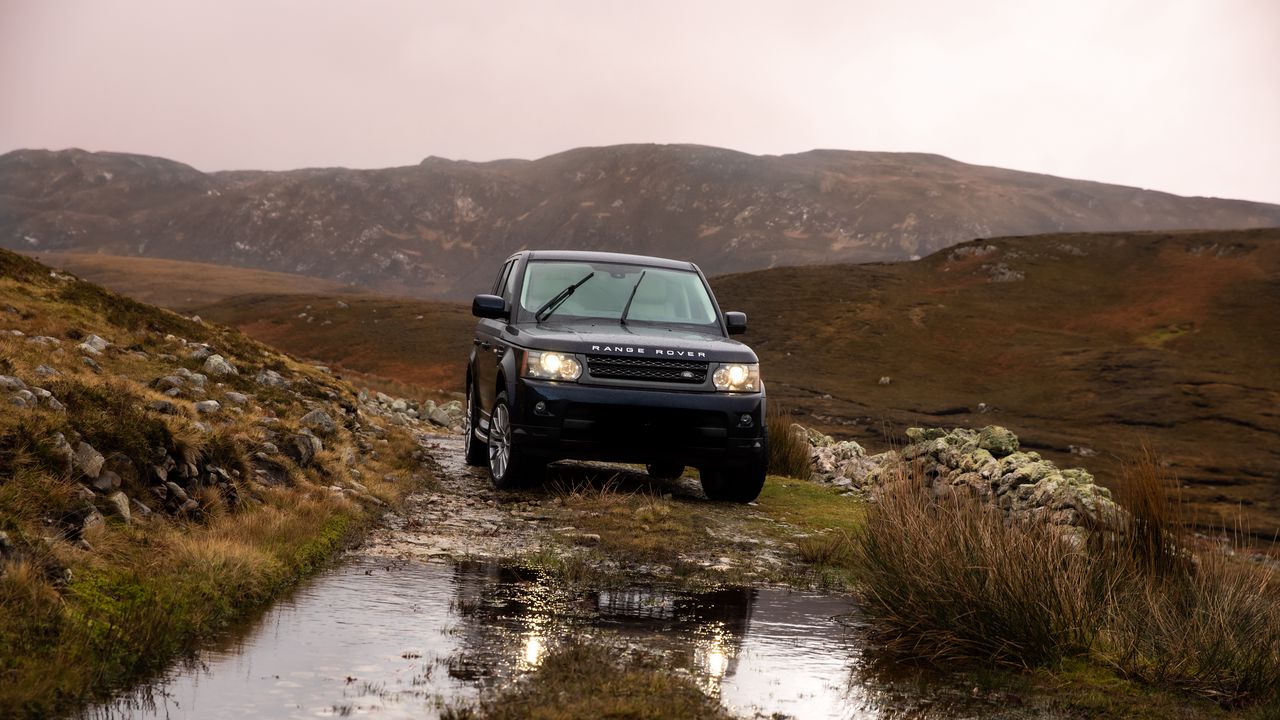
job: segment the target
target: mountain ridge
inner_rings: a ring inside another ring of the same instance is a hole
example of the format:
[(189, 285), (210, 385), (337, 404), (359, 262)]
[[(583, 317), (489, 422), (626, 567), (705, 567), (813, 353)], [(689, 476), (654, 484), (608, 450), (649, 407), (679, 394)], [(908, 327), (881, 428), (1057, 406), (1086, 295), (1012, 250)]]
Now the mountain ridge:
[(230, 170), (205, 173), (177, 161), (142, 155), (20, 149), (0, 156), (0, 246), (24, 251), (98, 253), (186, 260), (292, 273), (355, 284), (383, 293), (461, 299), (487, 286), (494, 268), (507, 254), (526, 247), (608, 250), (689, 258), (713, 275), (782, 266), (905, 260), (976, 238), (1062, 232), (1280, 227), (1280, 206), (1239, 200), (1182, 197), (1162, 192), (964, 163), (935, 154), (816, 149), (800, 153), (761, 156), (710, 146), (633, 144), (572, 149), (534, 160), (508, 159), (478, 162), (429, 157), (414, 165), (380, 169), (308, 168), (285, 171)]

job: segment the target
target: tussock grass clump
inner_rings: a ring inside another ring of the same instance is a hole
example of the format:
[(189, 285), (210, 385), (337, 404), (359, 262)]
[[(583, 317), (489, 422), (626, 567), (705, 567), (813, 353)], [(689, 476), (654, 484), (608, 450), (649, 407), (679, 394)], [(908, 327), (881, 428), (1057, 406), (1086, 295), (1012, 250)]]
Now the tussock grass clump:
[(804, 562), (813, 565), (842, 568), (852, 566), (856, 558), (855, 547), (852, 534), (842, 530), (834, 530), (830, 532), (817, 533), (800, 539), (797, 543), (797, 551)]
[[(1186, 533), (1176, 485), (1151, 452), (1128, 464), (1117, 497), (1129, 514), (1114, 527), (1068, 530), (1043, 523), (1006, 518), (1000, 509), (964, 495), (933, 500), (913, 468), (885, 486), (877, 502), (869, 508), (865, 526), (853, 534), (853, 562), (862, 581), (867, 610), (881, 619), (890, 649), (927, 661), (962, 659), (1030, 666), (1049, 665), (1068, 658), (1088, 658), (1108, 664), (1121, 674), (1147, 682), (1180, 687), (1228, 706), (1267, 705), (1280, 699), (1280, 576), (1273, 567), (1245, 562), (1215, 546), (1197, 546)], [(816, 556), (825, 550), (817, 545), (809, 550)]]
[(775, 402), (768, 402), (766, 409), (766, 421), (769, 443), (768, 474), (781, 475), (807, 480), (812, 478), (811, 451), (808, 439), (793, 426), (790, 412)]
[(1088, 590), (1091, 578), (1087, 555), (1042, 523), (1007, 522), (1000, 510), (959, 494), (935, 503), (915, 474), (908, 474), (885, 487), (876, 504), (869, 509), (865, 527), (854, 535), (853, 551), (863, 579), (869, 609), (893, 628), (887, 637), (894, 648), (933, 660), (959, 658), (1031, 666), (1089, 646), (1097, 617), (1097, 605)]

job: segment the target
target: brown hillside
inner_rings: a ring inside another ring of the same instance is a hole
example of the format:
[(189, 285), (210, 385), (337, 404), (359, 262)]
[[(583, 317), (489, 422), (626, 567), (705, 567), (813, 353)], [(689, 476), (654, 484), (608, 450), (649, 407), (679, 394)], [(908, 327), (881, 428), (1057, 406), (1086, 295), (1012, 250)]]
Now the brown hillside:
[(1009, 426), (1032, 448), (1057, 462), (1083, 465), (1112, 483), (1122, 462), (1145, 441), (1165, 458), (1204, 511), (1201, 521), (1209, 524), (1242, 515), (1255, 534), (1270, 537), (1280, 531), (1280, 319), (1280, 229), (1221, 233), (1059, 235), (974, 241), (915, 263), (782, 269), (718, 278), (714, 284), (723, 307), (746, 310), (752, 321), (747, 339), (762, 356), (771, 393), (826, 429), (879, 446), (909, 425)]
[(24, 150), (0, 156), (0, 245), (25, 251), (95, 253), (189, 260), (299, 274), (358, 284), (384, 293), (462, 299), (484, 285), (499, 260), (524, 247), (616, 250), (693, 259), (711, 275), (787, 265), (903, 260), (977, 237), (1071, 231), (1280, 226), (1280, 206), (1177, 195), (965, 164), (936, 155), (819, 150), (786, 156), (758, 156), (703, 146), (628, 145), (577, 149), (533, 161), (513, 160), (478, 163), (429, 158), (416, 166), (374, 170), (312, 169), (283, 172), (204, 172), (164, 159), (123, 154)]

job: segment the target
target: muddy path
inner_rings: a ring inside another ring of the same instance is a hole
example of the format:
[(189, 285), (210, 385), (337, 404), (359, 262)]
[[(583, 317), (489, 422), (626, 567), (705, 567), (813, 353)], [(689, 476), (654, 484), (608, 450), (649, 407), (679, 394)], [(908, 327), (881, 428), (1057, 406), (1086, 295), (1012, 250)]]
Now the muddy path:
[(261, 615), (151, 683), (87, 711), (84, 717), (445, 717), (537, 674), (544, 659), (568, 642), (605, 646), (614, 656), (656, 659), (666, 671), (690, 681), (736, 716), (782, 718), (948, 717), (960, 707), (984, 716), (1002, 716), (1000, 699), (975, 699), (949, 685), (920, 686), (890, 672), (874, 656), (865, 621), (839, 580), (816, 575), (797, 554), (797, 540), (821, 534), (812, 528), (858, 512), (858, 501), (812, 486), (775, 489), (750, 506), (709, 503), (694, 478), (655, 482), (633, 468), (593, 464), (558, 465), (542, 487), (516, 492), (495, 491), (484, 470), (464, 466), (459, 438), (433, 435), (422, 437), (437, 479), (434, 487), (417, 494), (340, 562)]

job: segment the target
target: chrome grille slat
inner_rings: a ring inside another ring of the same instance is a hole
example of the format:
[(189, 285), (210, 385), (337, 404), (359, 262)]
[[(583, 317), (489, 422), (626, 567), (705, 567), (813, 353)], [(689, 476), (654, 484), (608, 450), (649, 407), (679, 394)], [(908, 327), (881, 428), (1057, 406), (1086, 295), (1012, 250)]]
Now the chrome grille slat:
[(651, 381), (687, 384), (701, 384), (705, 382), (709, 364), (705, 362), (672, 359), (629, 357), (602, 355), (587, 355), (587, 371), (593, 378)]

